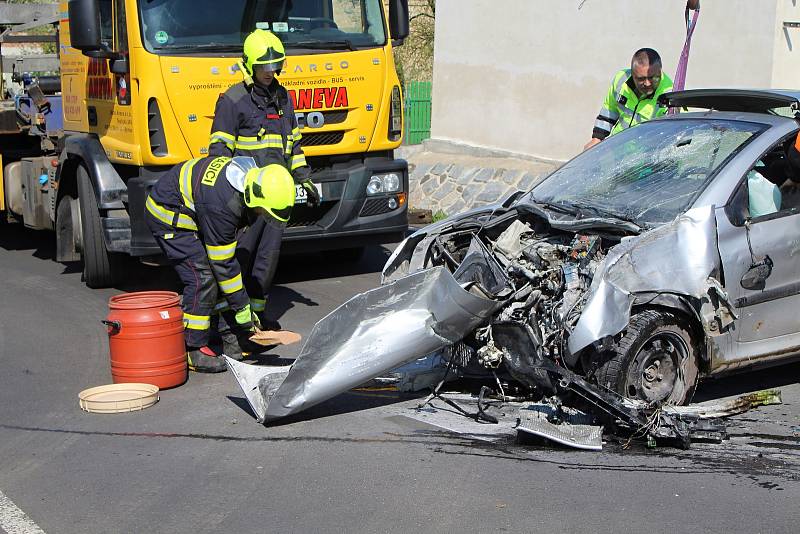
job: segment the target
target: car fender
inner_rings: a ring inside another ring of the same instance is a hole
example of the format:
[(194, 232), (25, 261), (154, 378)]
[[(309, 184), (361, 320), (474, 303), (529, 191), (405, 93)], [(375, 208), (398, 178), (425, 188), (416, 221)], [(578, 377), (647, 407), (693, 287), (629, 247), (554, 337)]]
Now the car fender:
[(582, 313), (569, 338), (568, 347), (575, 361), (580, 351), (605, 337), (617, 335), (627, 327), (637, 295), (656, 294), (683, 295), (700, 320), (706, 335), (719, 335), (725, 333), (735, 318), (733, 306), (716, 277), (720, 269), (720, 260), (717, 248), (716, 229), (713, 205), (691, 209), (668, 224), (630, 239), (612, 248), (594, 278)]

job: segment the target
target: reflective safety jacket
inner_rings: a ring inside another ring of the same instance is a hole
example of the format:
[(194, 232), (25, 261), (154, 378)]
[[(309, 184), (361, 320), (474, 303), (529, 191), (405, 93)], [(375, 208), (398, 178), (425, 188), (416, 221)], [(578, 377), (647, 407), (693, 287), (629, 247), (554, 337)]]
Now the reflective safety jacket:
[(598, 139), (604, 139), (610, 135), (660, 116), (666, 114), (668, 108), (659, 106), (657, 102), (659, 96), (671, 90), (673, 85), (672, 81), (667, 75), (662, 73), (661, 81), (651, 97), (640, 99), (636, 92), (630, 69), (622, 69), (615, 75), (594, 126), (592, 137)]
[(310, 171), (300, 144), (302, 136), (295, 116), (293, 104), (286, 90), (275, 80), (267, 89), (255, 84), (238, 83), (227, 90), (217, 101), (209, 145), (209, 156), (252, 156), (259, 167), (274, 163), (282, 164), (290, 171), (296, 184), (308, 179)]
[(182, 230), (195, 231), (204, 244), (211, 267), (220, 289), (231, 309), (237, 312), (247, 309), (249, 323), (249, 299), (243, 284), (241, 268), (235, 256), (238, 231), (248, 224), (246, 207), (242, 193), (235, 189), (226, 178), (225, 171), (231, 159), (227, 157), (207, 157), (190, 160), (174, 167), (162, 176), (151, 190), (145, 205), (149, 213), (162, 222)]

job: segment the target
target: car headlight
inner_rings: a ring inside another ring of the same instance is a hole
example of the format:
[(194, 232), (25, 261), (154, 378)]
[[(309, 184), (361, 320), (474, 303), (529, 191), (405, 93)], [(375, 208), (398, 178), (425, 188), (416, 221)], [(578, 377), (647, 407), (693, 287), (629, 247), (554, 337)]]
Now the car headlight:
[(371, 176), (366, 189), (367, 195), (375, 195), (387, 193), (395, 193), (401, 191), (401, 183), (400, 176), (396, 173), (387, 173), (383, 174), (378, 174)]

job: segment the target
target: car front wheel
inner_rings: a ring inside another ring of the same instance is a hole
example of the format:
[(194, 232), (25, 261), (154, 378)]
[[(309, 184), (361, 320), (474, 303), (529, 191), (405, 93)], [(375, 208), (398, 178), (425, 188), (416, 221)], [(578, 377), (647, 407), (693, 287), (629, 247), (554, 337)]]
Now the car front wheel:
[(624, 335), (614, 343), (609, 354), (605, 354), (606, 361), (599, 367), (595, 375), (598, 383), (626, 397), (651, 403), (682, 404), (689, 402), (694, 391), (698, 377), (698, 350), (686, 321), (679, 316), (670, 312), (658, 310), (644, 310), (632, 316)]

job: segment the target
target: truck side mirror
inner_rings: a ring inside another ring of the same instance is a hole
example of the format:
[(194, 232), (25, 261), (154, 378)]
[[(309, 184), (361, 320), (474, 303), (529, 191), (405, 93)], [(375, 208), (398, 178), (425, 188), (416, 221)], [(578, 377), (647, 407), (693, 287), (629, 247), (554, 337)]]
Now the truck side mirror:
[(390, 0), (389, 5), (389, 21), (391, 36), (395, 45), (400, 45), (409, 36), (409, 12), (407, 0)]
[(70, 36), (71, 46), (79, 50), (84, 53), (89, 52), (94, 52), (102, 50), (100, 13), (97, 0), (68, 0), (68, 13), (70, 25)]
[(98, 0), (68, 0), (68, 11), (70, 23), (70, 45), (81, 51), (83, 55), (94, 58), (105, 58), (116, 59), (120, 56), (110, 48), (102, 39), (102, 21), (101, 12), (98, 5)]

